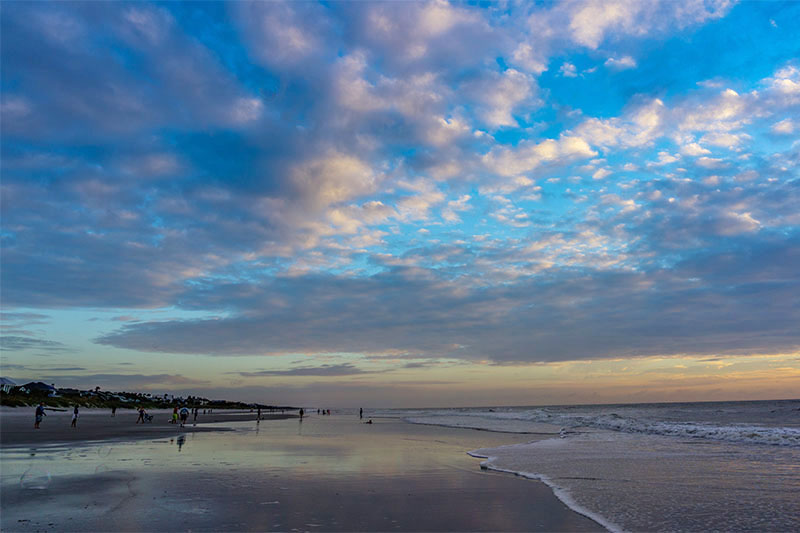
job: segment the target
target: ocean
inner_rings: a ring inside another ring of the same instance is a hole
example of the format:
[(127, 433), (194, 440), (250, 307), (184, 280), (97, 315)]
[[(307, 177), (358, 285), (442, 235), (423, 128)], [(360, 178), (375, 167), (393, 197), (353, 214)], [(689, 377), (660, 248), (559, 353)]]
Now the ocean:
[(567, 506), (614, 531), (800, 531), (800, 400), (720, 402), (529, 407), (494, 407), (438, 409), (388, 410), (370, 414), (400, 418), (410, 423), (455, 427), (529, 435), (529, 442), (499, 447), (470, 450), (468, 454), (484, 459), (481, 467), (539, 480), (548, 485)]

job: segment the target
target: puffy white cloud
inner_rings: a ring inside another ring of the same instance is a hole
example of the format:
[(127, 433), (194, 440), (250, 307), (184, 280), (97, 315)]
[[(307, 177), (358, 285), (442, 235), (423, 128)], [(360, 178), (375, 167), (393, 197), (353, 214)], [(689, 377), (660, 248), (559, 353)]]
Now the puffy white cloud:
[(775, 100), (777, 104), (784, 106), (800, 104), (800, 68), (793, 65), (787, 65), (776, 72), (774, 76), (765, 80), (769, 87), (770, 96)]
[(273, 2), (243, 1), (232, 5), (235, 15), (243, 29), (253, 55), (265, 65), (284, 68), (302, 68), (310, 59), (325, 53), (325, 37), (329, 37), (323, 6), (311, 4), (279, 1)]
[(681, 148), (681, 152), (687, 155), (692, 156), (698, 156), (707, 155), (711, 154), (711, 151), (701, 146), (695, 142), (692, 142), (685, 145)]
[(436, 184), (428, 180), (419, 179), (414, 181), (403, 181), (397, 184), (401, 188), (413, 193), (398, 199), (396, 206), (400, 219), (406, 221), (428, 220), (430, 211), (435, 206), (445, 201), (446, 197), (438, 188)]
[(592, 157), (598, 155), (583, 138), (575, 136), (565, 136), (556, 140), (548, 139), (538, 143), (527, 141), (520, 143), (516, 148), (495, 148), (483, 157), (483, 162), (492, 172), (504, 176), (516, 176), (531, 171), (545, 163), (567, 163), (576, 159)]
[(577, 77), (577, 71), (576, 66), (570, 63), (566, 62), (560, 67), (559, 72), (565, 77)]
[(643, 146), (650, 143), (663, 133), (662, 129), (665, 113), (665, 106), (660, 99), (655, 99), (642, 105), (631, 109), (621, 117), (602, 119), (591, 118), (578, 125), (574, 130), (576, 135), (584, 139), (592, 145), (604, 147), (612, 147), (616, 146), (631, 147)]
[(506, 71), (499, 73), (472, 86), (472, 90), (480, 106), (479, 114), (483, 120), (489, 127), (494, 128), (505, 126), (517, 126), (517, 122), (513, 116), (513, 112), (522, 105), (527, 103), (530, 109), (537, 85), (531, 76), (514, 69), (507, 69)]
[(609, 0), (601, 2), (576, 2), (566, 4), (570, 12), (569, 30), (574, 41), (594, 50), (609, 36), (617, 37), (628, 35), (639, 36), (656, 32), (662, 32), (669, 28), (681, 28), (724, 16), (734, 3), (728, 0), (695, 0), (684, 2), (661, 1), (641, 2), (634, 0)]
[(298, 164), (290, 171), (290, 178), (293, 185), (303, 196), (305, 200), (315, 206), (322, 207), (348, 201), (354, 198), (373, 192), (376, 187), (378, 179), (371, 166), (354, 156), (335, 151), (331, 151), (315, 159)]
[(607, 177), (613, 173), (608, 169), (606, 168), (602, 168), (597, 170), (592, 174), (592, 178), (595, 180), (601, 180)]
[(458, 199), (447, 202), (447, 208), (442, 211), (442, 218), (448, 222), (453, 223), (461, 222), (458, 212), (466, 211), (471, 209), (471, 207), (468, 203), (471, 198), (471, 195), (461, 195)]
[(785, 135), (790, 135), (794, 132), (797, 127), (796, 123), (791, 119), (787, 118), (773, 124), (771, 128), (771, 131), (776, 134)]
[(605, 61), (604, 65), (609, 68), (616, 70), (622, 70), (626, 69), (635, 68), (637, 65), (636, 61), (630, 56), (624, 56), (619, 59), (612, 57)]

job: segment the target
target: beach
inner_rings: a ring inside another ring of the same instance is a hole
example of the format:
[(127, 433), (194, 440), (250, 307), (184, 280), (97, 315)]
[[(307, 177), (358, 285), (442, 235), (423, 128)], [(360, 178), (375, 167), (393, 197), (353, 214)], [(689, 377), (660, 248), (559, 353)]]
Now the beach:
[[(49, 407), (39, 429), (34, 429), (34, 407), (24, 408), (14, 408), (2, 407), (0, 411), (0, 445), (9, 446), (60, 443), (76, 443), (99, 440), (147, 438), (184, 432), (225, 431), (226, 428), (208, 425), (221, 423), (256, 420), (257, 413), (239, 410), (220, 410), (207, 414), (200, 413), (195, 421), (191, 413), (184, 428), (170, 423), (172, 410), (151, 410), (147, 413), (153, 416), (153, 422), (136, 424), (138, 412), (131, 409), (118, 409), (112, 418), (110, 409), (80, 409), (77, 428), (70, 427), (72, 410), (53, 410)], [(274, 419), (297, 418), (296, 412), (262, 412), (262, 419)]]
[[(374, 418), (374, 424), (365, 424), (355, 415), (314, 416), (303, 419), (224, 420), (181, 429), (155, 420), (152, 436), (124, 434), (90, 442), (40, 439), (12, 445), (4, 438), (0, 464), (2, 482), (0, 527), (4, 531), (266, 531), (600, 531), (604, 529), (595, 522), (570, 510), (542, 483), (481, 469), (480, 462), (465, 452), (481, 447), (523, 443), (543, 437), (409, 424), (399, 419)], [(79, 419), (79, 429), (96, 439), (103, 431), (88, 432), (94, 415)], [(45, 427), (56, 422), (47, 416), (40, 432), (45, 435)], [(119, 410), (116, 418), (133, 416)], [(4, 414), (4, 428), (10, 424)], [(134, 417), (123, 426), (133, 425)]]

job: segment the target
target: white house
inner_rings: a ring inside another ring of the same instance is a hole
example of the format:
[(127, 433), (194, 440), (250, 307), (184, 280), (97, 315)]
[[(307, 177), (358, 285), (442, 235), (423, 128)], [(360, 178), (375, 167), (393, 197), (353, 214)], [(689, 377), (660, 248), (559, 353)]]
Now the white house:
[(16, 387), (17, 385), (13, 380), (4, 377), (0, 377), (0, 390), (5, 393), (10, 392), (12, 388)]

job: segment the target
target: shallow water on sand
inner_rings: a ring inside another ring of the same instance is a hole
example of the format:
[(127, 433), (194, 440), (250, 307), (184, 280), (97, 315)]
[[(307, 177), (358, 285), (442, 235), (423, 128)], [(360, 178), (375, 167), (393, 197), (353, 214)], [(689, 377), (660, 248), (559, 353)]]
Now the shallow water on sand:
[(236, 432), (179, 434), (172, 437), (132, 442), (111, 442), (88, 446), (65, 446), (4, 448), (0, 453), (2, 519), (0, 525), (3, 531), (152, 530), (302, 530), (306, 531), (397, 530), (404, 531), (491, 530), (500, 531), (541, 530), (598, 531), (599, 525), (566, 509), (544, 485), (480, 470), (477, 461), (464, 452), (485, 445), (498, 446), (527, 440), (516, 436), (457, 429), (417, 426), (390, 420), (376, 420), (373, 425), (360, 424), (357, 417), (332, 417), (286, 420), (225, 424), (236, 428)]
[(568, 506), (613, 530), (650, 531), (800, 531), (800, 400), (778, 400), (774, 401), (662, 404), (437, 409), (386, 412), (416, 423), (533, 434), (544, 433), (549, 425), (550, 438), (537, 437), (536, 442), (474, 450), (474, 456), (486, 457), (485, 468), (545, 481)]

